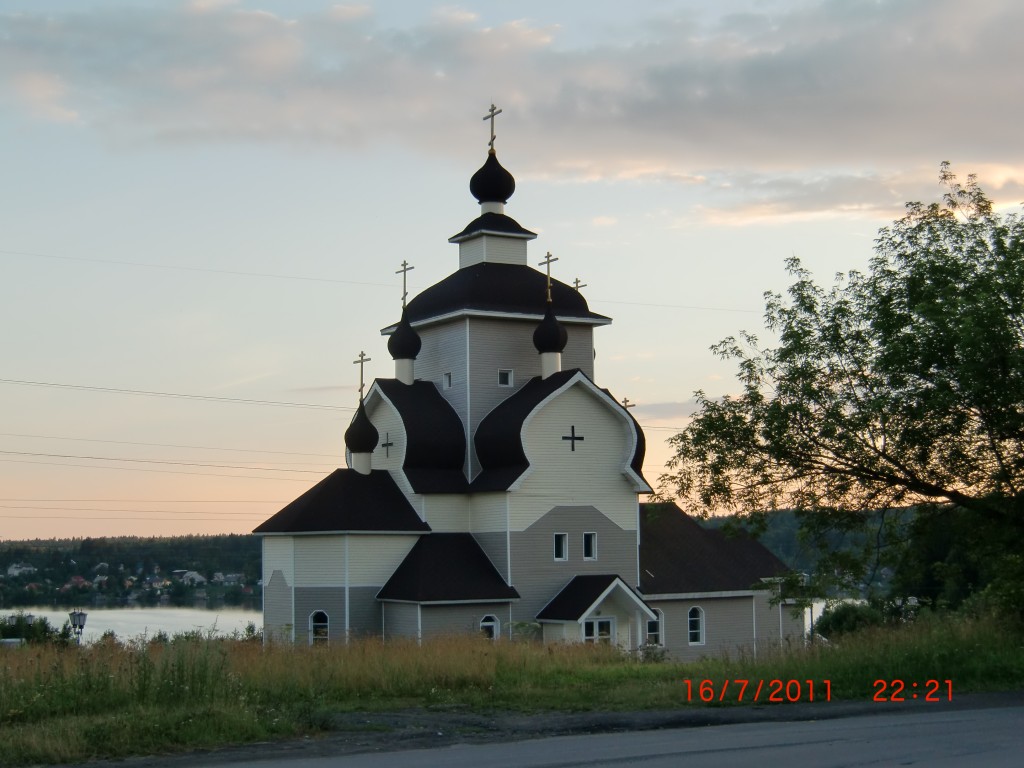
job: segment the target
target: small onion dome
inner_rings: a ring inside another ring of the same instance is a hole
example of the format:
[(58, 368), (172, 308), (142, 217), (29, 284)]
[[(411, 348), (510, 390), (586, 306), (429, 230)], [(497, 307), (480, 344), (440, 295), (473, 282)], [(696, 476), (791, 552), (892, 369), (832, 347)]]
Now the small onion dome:
[(544, 317), (535, 330), (533, 336), (533, 343), (539, 353), (562, 352), (567, 344), (568, 336), (567, 331), (555, 316), (552, 303), (548, 302)]
[(422, 344), (420, 336), (412, 327), (407, 319), (405, 309), (403, 308), (402, 317), (395, 330), (388, 339), (387, 348), (393, 360), (415, 360), (421, 348)]
[(352, 453), (370, 453), (375, 449), (379, 437), (379, 433), (370, 420), (366, 413), (364, 405), (361, 401), (354, 418), (344, 435), (346, 445)]
[(479, 203), (496, 202), (505, 204), (515, 191), (515, 179), (497, 160), (495, 151), (491, 149), (484, 164), (472, 177), (470, 181), (470, 191)]

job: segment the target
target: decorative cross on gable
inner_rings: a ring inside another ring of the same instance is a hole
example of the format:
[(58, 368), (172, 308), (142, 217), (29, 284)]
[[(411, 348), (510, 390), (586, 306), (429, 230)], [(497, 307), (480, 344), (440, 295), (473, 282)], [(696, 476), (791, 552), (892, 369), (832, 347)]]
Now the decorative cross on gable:
[(623, 397), (622, 404), (625, 409), (633, 408), (636, 404), (629, 401), (628, 397)]
[(574, 280), (573, 284), (578, 293), (582, 287), (588, 287), (587, 284), (582, 283), (578, 277)]
[(576, 435), (575, 430), (574, 424), (571, 428), (570, 435), (566, 436), (562, 436), (562, 441), (570, 441), (571, 449), (575, 453), (575, 445), (577, 441), (583, 441), (586, 439), (580, 435)]
[(539, 266), (546, 266), (547, 282), (547, 301), (551, 302), (552, 298), (551, 293), (551, 264), (556, 261), (558, 261), (558, 257), (553, 257), (551, 253), (547, 252), (546, 257), (543, 261), (539, 262)]
[(407, 291), (407, 273), (416, 267), (408, 264), (407, 260), (403, 260), (401, 267), (395, 274), (402, 274), (402, 308), (405, 309), (408, 292)]
[(390, 439), (389, 432), (386, 432), (386, 436), (385, 441), (381, 443), (381, 447), (384, 447), (386, 452), (386, 457), (389, 457), (389, 451), (390, 447), (394, 447), (395, 443)]
[(494, 147), (494, 142), (496, 137), (494, 127), (494, 122), (497, 115), (502, 113), (503, 109), (497, 109), (492, 102), (488, 114), (481, 118), (485, 121), (490, 120), (490, 136), (489, 147), (492, 151)]
[(358, 359), (352, 362), (360, 366), (360, 373), (359, 396), (361, 402), (363, 400), (364, 384), (364, 363), (371, 361), (371, 358), (367, 357), (364, 351), (360, 351)]

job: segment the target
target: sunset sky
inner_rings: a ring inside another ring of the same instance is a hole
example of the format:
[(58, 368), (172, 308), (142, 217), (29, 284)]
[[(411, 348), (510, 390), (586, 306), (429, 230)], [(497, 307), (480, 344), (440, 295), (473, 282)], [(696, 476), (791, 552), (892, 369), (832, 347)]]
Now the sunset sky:
[(878, 228), (900, 216), (906, 201), (939, 199), (939, 163), (947, 159), (962, 177), (974, 172), (1002, 211), (1018, 210), (1024, 195), (1024, 51), (1024, 4), (1013, 0), (779, 1), (399, 2), (348, 4), (309, 1), (4, 0), (0, 10), (0, 539), (247, 532), (344, 461), (343, 433), (357, 401), (359, 351), (369, 354), (368, 377), (394, 375), (380, 329), (399, 319), (402, 259), (413, 263), (412, 295), (457, 269), (457, 247), (446, 242), (480, 212), (467, 183), (485, 158), (489, 134), (482, 118), (492, 101), (503, 110), (496, 123), (498, 157), (518, 182), (506, 212), (540, 237), (529, 246), (533, 263), (552, 251), (555, 278), (582, 281), (591, 309), (615, 320), (596, 332), (596, 383), (631, 401), (648, 437), (647, 479), (655, 484), (669, 453), (663, 441), (687, 422), (696, 389), (718, 396), (735, 390), (734, 367), (713, 357), (708, 346), (739, 330), (761, 331), (764, 291), (785, 289), (784, 259), (796, 255), (826, 284), (836, 272), (866, 268)]

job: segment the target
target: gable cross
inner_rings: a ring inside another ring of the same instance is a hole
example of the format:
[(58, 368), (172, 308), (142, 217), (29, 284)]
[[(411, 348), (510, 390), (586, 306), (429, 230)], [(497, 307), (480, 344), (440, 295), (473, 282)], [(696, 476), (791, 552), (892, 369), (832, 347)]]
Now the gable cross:
[(623, 397), (622, 404), (625, 409), (633, 408), (636, 404), (629, 401), (628, 397)]
[(539, 266), (545, 266), (547, 275), (547, 301), (552, 302), (551, 287), (551, 265), (553, 262), (558, 261), (558, 257), (553, 257), (551, 253), (547, 252), (545, 260), (539, 262)]
[(367, 357), (364, 351), (360, 351), (358, 359), (352, 362), (360, 366), (360, 378), (359, 393), (360, 401), (363, 401), (364, 381), (364, 367), (365, 363), (371, 361), (371, 358)]
[(408, 264), (407, 260), (403, 260), (401, 264), (401, 269), (397, 270), (395, 274), (402, 274), (402, 286), (403, 290), (402, 295), (402, 308), (405, 309), (408, 292), (407, 291), (407, 273), (416, 267)]
[(389, 449), (395, 445), (393, 441), (390, 439), (389, 432), (386, 432), (385, 442), (381, 443), (381, 447), (385, 447), (386, 453), (386, 457), (389, 457)]
[(576, 435), (575, 430), (574, 424), (571, 428), (570, 435), (566, 436), (561, 436), (563, 441), (567, 440), (570, 441), (571, 449), (575, 453), (575, 443), (578, 441), (582, 441), (586, 439), (580, 435)]
[(497, 115), (502, 113), (503, 109), (497, 109), (492, 102), (488, 114), (481, 118), (485, 121), (490, 120), (490, 136), (489, 147), (492, 151), (494, 147), (494, 142), (496, 137), (494, 127), (494, 122)]
[(578, 277), (574, 280), (573, 284), (578, 293), (582, 287), (588, 287), (587, 284), (582, 283)]

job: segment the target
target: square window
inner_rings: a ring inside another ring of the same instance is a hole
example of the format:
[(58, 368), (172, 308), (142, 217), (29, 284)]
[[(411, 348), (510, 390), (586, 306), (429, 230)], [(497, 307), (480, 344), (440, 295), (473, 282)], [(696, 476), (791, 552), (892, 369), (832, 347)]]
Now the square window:
[(566, 561), (568, 558), (568, 533), (554, 533), (554, 548), (553, 552), (555, 561)]
[(583, 556), (584, 560), (597, 560), (596, 532), (585, 532), (583, 535)]
[(513, 373), (512, 369), (499, 369), (498, 374), (498, 382), (499, 386), (509, 387), (513, 386)]
[(443, 374), (443, 389), (450, 389), (452, 386), (452, 373), (448, 372)]

